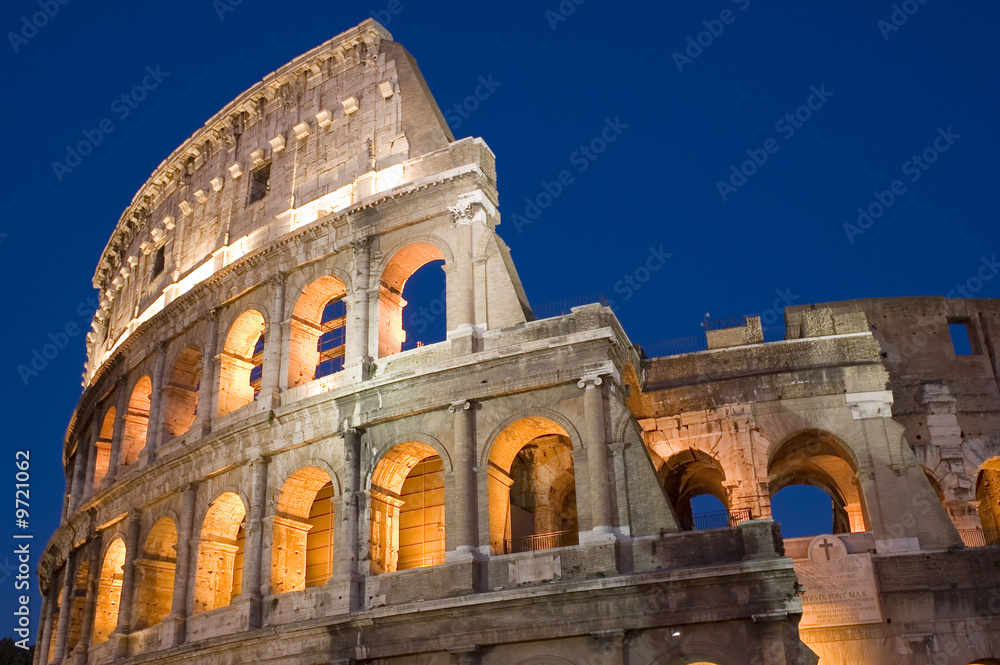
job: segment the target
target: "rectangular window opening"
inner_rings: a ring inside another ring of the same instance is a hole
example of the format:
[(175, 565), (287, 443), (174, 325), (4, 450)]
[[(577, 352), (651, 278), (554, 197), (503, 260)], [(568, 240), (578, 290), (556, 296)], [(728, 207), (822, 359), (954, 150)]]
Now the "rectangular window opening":
[(972, 342), (972, 338), (969, 321), (965, 320), (953, 321), (949, 320), (949, 329), (955, 356), (974, 355), (974, 348)]
[(247, 206), (263, 199), (269, 191), (270, 171), (270, 164), (265, 164), (252, 172), (250, 182)]
[(165, 247), (160, 247), (156, 252), (152, 269), (152, 278), (159, 276), (163, 271), (165, 264)]

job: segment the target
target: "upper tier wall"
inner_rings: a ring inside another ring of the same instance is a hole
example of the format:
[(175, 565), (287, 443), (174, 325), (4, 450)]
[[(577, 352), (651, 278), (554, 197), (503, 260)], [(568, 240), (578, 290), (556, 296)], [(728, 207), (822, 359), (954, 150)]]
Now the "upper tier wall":
[(412, 57), (376, 22), (368, 20), (305, 54), (265, 78), (217, 114), (158, 167), (125, 212), (102, 255), (93, 280), (101, 301), (89, 337), (85, 386), (128, 335), (166, 305), (254, 248), (249, 245), (273, 242), (327, 213), (335, 212), (424, 175), (402, 164), (447, 146), (454, 140)]

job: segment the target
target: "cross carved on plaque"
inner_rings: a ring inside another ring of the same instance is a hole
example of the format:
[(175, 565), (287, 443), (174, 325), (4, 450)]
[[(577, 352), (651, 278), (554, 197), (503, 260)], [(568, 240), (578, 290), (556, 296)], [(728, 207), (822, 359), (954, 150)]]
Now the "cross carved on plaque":
[(819, 546), (824, 549), (826, 556), (826, 560), (831, 560), (830, 548), (834, 547), (834, 544), (829, 542), (825, 537), (823, 541)]

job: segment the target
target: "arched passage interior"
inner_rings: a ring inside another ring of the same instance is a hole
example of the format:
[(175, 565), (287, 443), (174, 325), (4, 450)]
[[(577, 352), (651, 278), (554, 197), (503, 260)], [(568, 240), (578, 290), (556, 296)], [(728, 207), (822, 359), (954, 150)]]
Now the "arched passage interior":
[[(772, 453), (768, 466), (768, 488), (772, 503), (772, 516), (779, 522), (803, 515), (812, 520), (803, 526), (803, 535), (817, 535), (821, 533), (839, 533), (862, 532), (866, 530), (863, 497), (855, 478), (857, 470), (845, 447), (830, 434), (810, 429), (788, 439)], [(823, 491), (829, 498), (832, 517), (825, 507), (825, 500), (817, 490)]]
[(578, 523), (575, 478), (571, 442), (566, 430), (554, 421), (543, 417), (526, 417), (512, 423), (497, 435), (490, 450), (488, 472), (491, 551), (496, 555), (578, 544)]
[(333, 574), (333, 559), (336, 516), (333, 486), (329, 475), (321, 469), (311, 466), (297, 470), (285, 483), (280, 493), (273, 522), (271, 587), (275, 594), (297, 591), (326, 583)]
[(242, 572), (242, 536), (245, 508), (242, 500), (236, 493), (228, 492), (216, 498), (209, 507), (202, 524), (198, 546), (194, 601), (194, 613), (209, 611), (229, 605), (240, 593)]
[(223, 416), (253, 402), (259, 392), (262, 373), (264, 344), (265, 322), (263, 315), (255, 310), (248, 310), (240, 315), (232, 325), (226, 339), (220, 359), (220, 368), (218, 402), (218, 415)]
[(177, 357), (172, 368), (167, 382), (164, 387), (164, 427), (171, 437), (180, 436), (188, 431), (197, 417), (198, 394), (200, 387), (202, 372), (202, 355), (197, 346), (192, 345), (185, 348)]
[(291, 316), (289, 332), (290, 337), (289, 344), (288, 385), (294, 387), (339, 372), (344, 366), (346, 343), (346, 288), (340, 280), (331, 276), (323, 276), (308, 285), (297, 300)]
[[(379, 288), (379, 325), (378, 358), (400, 353), (408, 339), (408, 332), (403, 325), (403, 311), (407, 304), (403, 294), (407, 281), (419, 270), (438, 270), (433, 266), (427, 266), (434, 261), (443, 266), (445, 257), (439, 248), (428, 242), (415, 242), (404, 247), (395, 253), (382, 272)], [(412, 315), (406, 316), (414, 333), (422, 334), (429, 328), (437, 329), (442, 319), (446, 324), (447, 310), (447, 298), (443, 288), (437, 293), (434, 285), (423, 285), (420, 302), (413, 302)]]
[(154, 524), (146, 538), (140, 556), (136, 561), (137, 588), (135, 606), (133, 613), (133, 627), (138, 630), (158, 624), (170, 614), (176, 567), (177, 530), (174, 521), (169, 517), (162, 517)]
[(396, 445), (383, 456), (373, 472), (371, 483), (370, 536), (370, 552), (373, 572), (378, 573), (437, 565), (444, 562), (445, 543), (444, 466), (440, 456), (430, 445), (412, 441)]

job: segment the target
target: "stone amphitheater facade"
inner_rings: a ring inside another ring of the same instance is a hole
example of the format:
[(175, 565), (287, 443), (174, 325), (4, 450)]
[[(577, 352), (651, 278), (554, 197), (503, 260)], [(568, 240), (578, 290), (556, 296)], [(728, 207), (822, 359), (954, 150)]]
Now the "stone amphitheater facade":
[[(1000, 335), (1000, 302), (941, 298), (880, 299), (788, 309), (785, 340), (764, 343), (759, 318), (707, 333), (707, 351), (650, 358), (631, 343), (611, 310), (597, 303), (537, 320), (500, 236), (494, 155), (481, 139), (454, 140), (411, 56), (379, 24), (368, 20), (275, 71), (219, 112), (157, 168), (118, 221), (93, 278), (102, 298), (89, 335), (83, 392), (62, 451), (68, 480), (63, 519), (38, 565), (44, 599), (35, 663), (369, 663), (573, 665), (1000, 663), (1000, 551), (993, 547), (1000, 524), (1000, 376), (994, 342)], [(432, 260), (445, 264), (447, 340), (403, 352), (403, 284)], [(828, 539), (782, 539), (769, 499), (788, 484), (821, 486), (834, 500), (834, 526)], [(694, 529), (691, 498), (714, 494), (728, 510), (719, 528)], [(827, 598), (812, 573), (822, 563), (853, 599)], [(956, 357), (948, 337), (949, 325), (965, 324), (974, 353)], [(868, 587), (846, 564), (867, 570)]]

